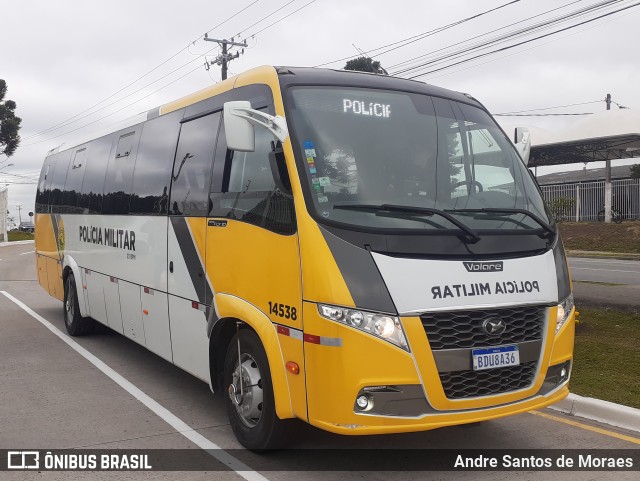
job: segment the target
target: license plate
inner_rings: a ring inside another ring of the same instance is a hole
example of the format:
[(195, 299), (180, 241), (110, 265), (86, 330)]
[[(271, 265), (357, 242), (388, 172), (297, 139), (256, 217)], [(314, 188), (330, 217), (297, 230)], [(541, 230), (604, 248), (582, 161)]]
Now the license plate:
[(510, 345), (506, 346), (502, 346), (489, 348), (475, 349), (472, 350), (473, 366), (474, 371), (489, 369), (512, 366), (520, 364), (519, 355), (519, 350), (517, 345)]

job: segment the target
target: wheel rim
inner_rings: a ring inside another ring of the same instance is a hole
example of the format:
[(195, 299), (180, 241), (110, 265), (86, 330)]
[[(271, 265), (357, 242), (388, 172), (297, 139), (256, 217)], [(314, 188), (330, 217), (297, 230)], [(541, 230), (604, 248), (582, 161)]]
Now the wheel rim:
[(241, 362), (236, 364), (232, 378), (232, 382), (228, 389), (228, 393), (232, 403), (236, 410), (238, 416), (244, 425), (251, 428), (256, 426), (259, 422), (262, 415), (263, 395), (261, 374), (256, 361), (250, 354), (244, 353), (241, 356)]
[(73, 300), (75, 292), (73, 284), (69, 279), (67, 282), (67, 295), (65, 301), (65, 320), (68, 325), (71, 324), (75, 314), (75, 309)]

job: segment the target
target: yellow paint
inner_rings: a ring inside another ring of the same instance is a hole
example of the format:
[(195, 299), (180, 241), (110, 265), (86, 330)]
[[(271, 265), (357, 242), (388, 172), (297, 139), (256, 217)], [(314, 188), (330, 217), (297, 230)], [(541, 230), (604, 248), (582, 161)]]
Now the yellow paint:
[(530, 414), (569, 425), (615, 438), (640, 445), (640, 438), (638, 438), (611, 431), (579, 422), (567, 419), (561, 417), (538, 411), (531, 411)]
[(294, 417), (286, 370), (279, 345), (275, 328), (265, 314), (249, 303), (237, 297), (225, 294), (217, 293), (215, 297), (216, 307), (221, 318), (235, 318), (243, 321), (253, 328), (258, 335), (266, 352), (270, 368), (276, 406), (277, 416), (282, 419)]

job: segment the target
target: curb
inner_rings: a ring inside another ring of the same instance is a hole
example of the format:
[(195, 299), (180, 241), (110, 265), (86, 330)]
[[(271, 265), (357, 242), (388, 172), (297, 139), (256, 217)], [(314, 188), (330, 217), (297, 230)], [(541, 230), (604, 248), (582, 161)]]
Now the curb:
[(558, 411), (571, 416), (581, 417), (617, 427), (640, 432), (640, 409), (630, 407), (614, 403), (593, 398), (585, 397), (570, 393), (567, 398), (549, 407), (550, 409)]
[(21, 241), (0, 242), (0, 247), (10, 246), (19, 245), (31, 244), (35, 242), (34, 240), (25, 240)]

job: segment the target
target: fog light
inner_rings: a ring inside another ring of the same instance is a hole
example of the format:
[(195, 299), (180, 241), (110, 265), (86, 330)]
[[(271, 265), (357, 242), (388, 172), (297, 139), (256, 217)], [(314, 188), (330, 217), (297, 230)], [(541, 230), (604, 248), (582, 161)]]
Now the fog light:
[(565, 380), (567, 375), (567, 371), (566, 368), (563, 367), (560, 374), (561, 374), (561, 379), (564, 380)]
[(373, 406), (373, 402), (372, 398), (366, 395), (361, 395), (357, 397), (356, 402), (357, 407), (361, 410), (364, 411), (370, 410)]

